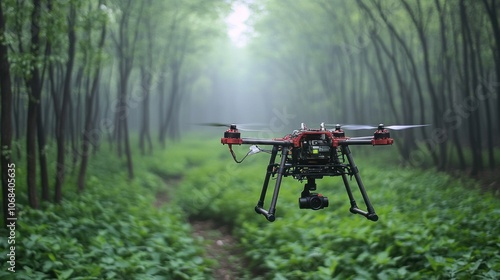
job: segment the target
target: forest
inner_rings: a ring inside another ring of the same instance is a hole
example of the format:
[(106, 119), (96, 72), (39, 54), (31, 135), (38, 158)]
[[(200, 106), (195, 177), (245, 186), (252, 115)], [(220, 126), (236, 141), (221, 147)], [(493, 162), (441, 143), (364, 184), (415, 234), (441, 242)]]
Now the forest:
[[(1, 0), (0, 5), (0, 116), (2, 203), (2, 225), (0, 232), (0, 279), (500, 279), (500, 41), (500, 0), (157, 0)], [(383, 147), (351, 147), (360, 174), (380, 219), (374, 222), (349, 213), (349, 201), (338, 177), (318, 180), (318, 189), (330, 198), (330, 206), (317, 212), (299, 208), (297, 202), (303, 182), (284, 177), (274, 223), (254, 213), (270, 158), (262, 154), (249, 156), (241, 165), (232, 161), (250, 154), (246, 145), (235, 145), (231, 151), (220, 142), (229, 124), (238, 124), (243, 138), (276, 139), (306, 127), (345, 125), (347, 137), (369, 137), (380, 123), (392, 127), (416, 125), (410, 129), (390, 131), (395, 144)]]

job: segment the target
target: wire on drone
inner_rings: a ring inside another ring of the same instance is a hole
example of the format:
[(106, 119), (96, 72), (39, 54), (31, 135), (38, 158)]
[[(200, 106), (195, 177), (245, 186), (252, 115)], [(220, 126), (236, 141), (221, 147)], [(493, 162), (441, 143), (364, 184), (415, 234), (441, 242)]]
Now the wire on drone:
[(242, 163), (247, 157), (251, 152), (251, 149), (239, 162), (236, 158), (236, 156), (232, 148), (232, 145), (229, 144), (228, 146), (231, 154), (233, 158), (236, 163)]

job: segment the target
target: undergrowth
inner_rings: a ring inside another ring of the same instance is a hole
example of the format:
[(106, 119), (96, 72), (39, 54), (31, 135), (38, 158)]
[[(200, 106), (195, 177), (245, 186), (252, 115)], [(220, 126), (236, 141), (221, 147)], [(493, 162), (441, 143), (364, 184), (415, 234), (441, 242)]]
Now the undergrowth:
[[(261, 189), (269, 158), (265, 153), (248, 157), (242, 164), (235, 164), (226, 148), (216, 140), (201, 142), (194, 136), (149, 156), (142, 156), (134, 149), (136, 179), (127, 181), (125, 162), (103, 151), (93, 160), (89, 170), (87, 190), (78, 196), (74, 191), (75, 175), (70, 176), (65, 187), (65, 199), (60, 205), (46, 204), (39, 211), (19, 204), (19, 220), (16, 245), (16, 279), (208, 279), (215, 261), (206, 258), (200, 241), (192, 238), (186, 217), (214, 220), (231, 226), (249, 265), (241, 270), (254, 270), (253, 278), (270, 279), (498, 279), (500, 275), (500, 226), (496, 218), (500, 213), (499, 197), (480, 190), (475, 181), (451, 176), (434, 170), (418, 170), (398, 166), (386, 158), (395, 147), (354, 147), (352, 151), (371, 200), (380, 219), (374, 222), (350, 213), (348, 199), (340, 177), (317, 180), (318, 191), (329, 197), (330, 206), (320, 211), (300, 210), (297, 202), (304, 184), (284, 177), (277, 207), (277, 221), (270, 223), (254, 211)], [(154, 207), (155, 194), (164, 189), (169, 177), (177, 180), (170, 203), (158, 209)], [(352, 185), (359, 207), (364, 208), (360, 194), (352, 180)], [(0, 254), (7, 255), (7, 243), (2, 232)], [(235, 147), (238, 158), (246, 154), (247, 146)], [(272, 179), (264, 208), (268, 208), (274, 183)], [(14, 275), (7, 273), (3, 262), (0, 278)], [(19, 179), (22, 186), (23, 169), (19, 164)], [(23, 201), (24, 191), (18, 190), (18, 195)]]
[[(59, 204), (43, 204), (40, 210), (30, 209), (21, 202), (26, 201), (23, 175), (23, 164), (17, 164), (17, 172), (18, 220), (16, 236), (16, 273), (7, 272), (8, 263), (3, 261), (1, 265), (0, 279), (13, 279), (205, 279), (209, 277), (211, 261), (203, 258), (202, 243), (190, 236), (191, 229), (184, 214), (177, 208), (168, 205), (158, 209), (153, 206), (155, 195), (165, 184), (162, 178), (152, 170), (152, 164), (161, 162), (164, 172), (170, 175), (181, 172), (174, 163), (168, 163), (161, 159), (161, 153), (154, 156), (145, 156), (135, 155), (135, 180), (128, 181), (124, 163), (111, 152), (101, 151), (91, 161), (88, 172), (86, 191), (79, 195), (75, 191), (76, 172), (70, 171), (64, 189), (65, 199)], [(0, 254), (5, 257), (8, 253), (6, 233), (2, 231), (0, 243)]]
[[(254, 208), (259, 197), (269, 155), (254, 155), (239, 165), (233, 162), (226, 148), (214, 143), (212, 160), (191, 170), (186, 176), (178, 191), (177, 202), (190, 215), (213, 219), (232, 225), (246, 255), (251, 261), (252, 269), (265, 272), (262, 279), (498, 279), (500, 275), (500, 225), (496, 219), (500, 214), (500, 201), (490, 193), (483, 193), (474, 181), (454, 178), (449, 175), (431, 170), (415, 170), (386, 163), (384, 154), (392, 147), (382, 147), (383, 150), (365, 155), (362, 149), (352, 148), (353, 153), (370, 198), (381, 220), (374, 223), (361, 216), (350, 214), (348, 199), (340, 177), (328, 178), (317, 181), (318, 191), (329, 197), (331, 206), (320, 211), (302, 210), (298, 208), (298, 201), (303, 185), (291, 178), (284, 178), (277, 207), (277, 220), (273, 223), (267, 222), (263, 216), (255, 213)], [(268, 207), (275, 181), (271, 181), (265, 206)], [(364, 208), (359, 191), (355, 191), (358, 205)], [(247, 149), (242, 147), (236, 152), (243, 156)], [(358, 189), (352, 180), (352, 187)]]

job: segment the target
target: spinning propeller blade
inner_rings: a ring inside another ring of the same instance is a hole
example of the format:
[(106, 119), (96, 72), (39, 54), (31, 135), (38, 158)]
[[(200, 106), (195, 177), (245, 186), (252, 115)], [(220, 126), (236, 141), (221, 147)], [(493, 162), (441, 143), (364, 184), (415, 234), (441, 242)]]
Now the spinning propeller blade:
[(385, 126), (382, 124), (378, 126), (360, 125), (343, 125), (342, 128), (346, 130), (359, 130), (376, 129), (380, 127), (381, 126), (384, 128), (394, 130), (402, 130), (412, 128), (423, 127), (428, 126), (431, 124), (419, 125), (397, 125)]
[(372, 129), (376, 129), (377, 127), (365, 125), (342, 125), (341, 128), (347, 130), (363, 130)]
[(386, 126), (385, 128), (391, 129), (394, 130), (402, 130), (410, 128), (423, 127), (428, 126), (431, 124), (426, 124), (424, 125), (396, 125)]
[[(235, 124), (238, 130), (245, 131), (253, 131), (255, 132), (266, 131), (262, 129), (255, 129), (249, 128), (247, 127), (258, 126), (264, 126), (263, 124), (255, 123), (253, 124)], [(198, 123), (197, 125), (213, 127), (225, 127), (230, 128), (232, 124), (220, 123), (213, 122), (209, 123)]]

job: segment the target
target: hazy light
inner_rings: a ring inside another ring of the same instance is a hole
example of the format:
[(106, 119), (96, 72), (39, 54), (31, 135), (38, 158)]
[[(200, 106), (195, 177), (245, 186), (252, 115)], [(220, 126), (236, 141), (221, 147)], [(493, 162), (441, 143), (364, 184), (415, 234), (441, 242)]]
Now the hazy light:
[(250, 15), (250, 11), (248, 7), (243, 3), (237, 2), (233, 4), (231, 14), (226, 18), (226, 22), (228, 26), (228, 34), (230, 38), (237, 46), (242, 47), (248, 42), (249, 38), (249, 33), (251, 29), (246, 23), (246, 21)]

